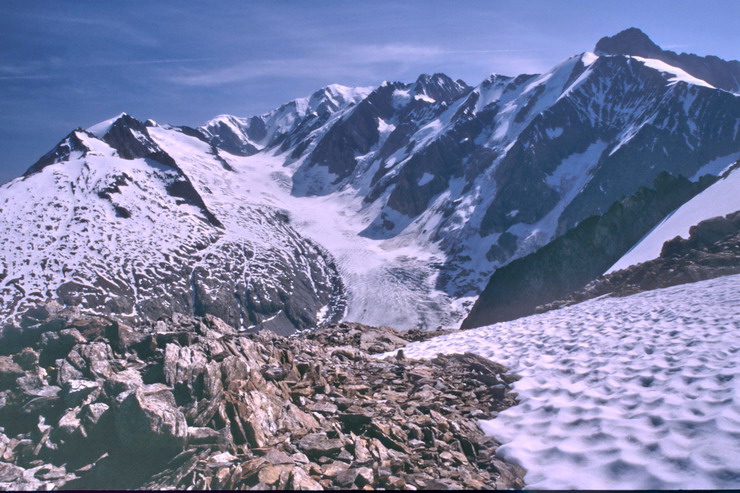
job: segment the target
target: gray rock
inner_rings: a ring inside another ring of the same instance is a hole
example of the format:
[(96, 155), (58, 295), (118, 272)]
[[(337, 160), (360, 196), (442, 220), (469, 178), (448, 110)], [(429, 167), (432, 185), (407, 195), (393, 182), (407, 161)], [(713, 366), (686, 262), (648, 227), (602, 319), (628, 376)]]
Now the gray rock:
[(25, 371), (34, 371), (38, 370), (39, 362), (39, 353), (30, 347), (26, 347), (21, 352), (17, 353), (13, 356), (13, 360)]
[(0, 462), (0, 482), (5, 482), (12, 483), (16, 482), (20, 480), (24, 477), (24, 469), (15, 465), (6, 463), (4, 462)]
[(271, 449), (264, 455), (264, 459), (269, 463), (274, 465), (283, 464), (294, 464), (295, 459), (286, 453), (279, 450)]
[(283, 380), (287, 377), (289, 373), (286, 369), (279, 365), (267, 365), (262, 368), (261, 372), (264, 378), (268, 381), (279, 381)]
[(360, 467), (358, 468), (352, 468), (339, 472), (336, 477), (336, 481), (340, 486), (349, 487), (355, 486), (361, 488), (366, 485), (374, 483), (374, 474), (372, 469), (367, 467)]
[(106, 380), (104, 384), (106, 392), (112, 396), (118, 395), (124, 392), (138, 388), (144, 385), (141, 374), (140, 372), (133, 369), (127, 369), (116, 373)]
[(224, 450), (228, 448), (232, 444), (231, 435), (228, 429), (216, 430), (206, 427), (188, 427), (187, 435), (188, 433), (187, 442), (188, 446), (201, 445), (212, 445), (214, 448)]
[(330, 439), (325, 434), (317, 433), (313, 433), (305, 436), (298, 441), (297, 445), (309, 458), (328, 457), (334, 456), (340, 452), (343, 448), (343, 442), (337, 439)]
[(312, 404), (310, 408), (311, 411), (316, 412), (323, 414), (331, 415), (337, 413), (338, 407), (334, 404), (328, 401), (321, 400)]
[(54, 332), (49, 332), (45, 333), (41, 336), (40, 349), (41, 347), (40, 363), (46, 367), (56, 360), (66, 358), (70, 351), (78, 344), (83, 344), (87, 342), (78, 330), (74, 328), (69, 328)]
[(54, 386), (45, 386), (27, 390), (24, 393), (27, 400), (20, 409), (21, 414), (30, 415), (35, 415), (39, 414), (44, 415), (53, 413), (53, 412), (61, 400), (60, 396), (61, 392), (61, 388)]
[(188, 427), (185, 417), (176, 405), (172, 392), (158, 388), (150, 389), (146, 386), (132, 391), (122, 402), (115, 415), (115, 428), (121, 444), (129, 451), (147, 456), (166, 455), (173, 455), (182, 450), (186, 442), (188, 434)]
[(0, 356), (0, 390), (8, 389), (9, 388), (14, 387), (17, 379), (25, 374), (23, 369), (9, 356)]
[(311, 491), (322, 490), (324, 489), (318, 482), (311, 478), (305, 470), (299, 467), (296, 467), (292, 469), (289, 481), (289, 489), (300, 491), (305, 490)]
[(66, 407), (74, 407), (82, 405), (85, 400), (89, 397), (95, 398), (95, 394), (99, 393), (102, 388), (102, 381), (78, 380), (74, 379), (67, 381), (63, 388), (63, 398)]

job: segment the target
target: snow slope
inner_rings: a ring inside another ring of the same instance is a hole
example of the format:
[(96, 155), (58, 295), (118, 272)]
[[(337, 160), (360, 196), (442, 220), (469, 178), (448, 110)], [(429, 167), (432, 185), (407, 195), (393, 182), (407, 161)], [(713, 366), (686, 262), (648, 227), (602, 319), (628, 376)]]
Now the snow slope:
[(708, 218), (725, 215), (740, 210), (740, 167), (677, 209), (653, 229), (606, 272), (607, 274), (640, 263), (657, 258), (660, 254), (663, 244), (677, 236), (688, 238), (690, 227)]
[[(179, 168), (171, 165), (172, 157), (163, 153), (140, 123), (126, 116), (92, 127), (118, 146), (78, 129), (56, 147), (54, 161), (0, 187), (0, 324), (19, 318), (28, 308), (51, 299), (93, 313), (112, 314), (134, 323), (158, 319), (163, 313), (213, 313), (239, 328), (272, 327), (283, 332), (318, 324), (318, 313), (331, 320), (340, 318), (345, 309), (340, 298), (340, 283), (332, 262), (320, 247), (300, 236), (272, 208), (228, 201), (228, 197), (214, 196), (204, 189), (196, 190), (183, 171), (200, 166), (217, 180), (226, 180), (229, 174), (202, 141), (173, 130), (160, 129), (181, 147), (168, 146), (180, 162)], [(157, 149), (157, 153), (131, 158), (121, 157), (138, 144)], [(109, 138), (115, 131), (129, 140)]]
[(689, 489), (736, 488), (740, 483), (740, 306), (737, 302), (740, 274), (617, 298), (596, 299), (570, 307), (473, 330), (460, 332), (407, 346), (403, 351), (411, 358), (429, 358), (441, 353), (472, 352), (507, 365), (524, 378), (513, 385), (523, 401), (480, 426), (504, 444), (497, 450), (501, 456), (526, 468), (527, 487), (547, 489)]

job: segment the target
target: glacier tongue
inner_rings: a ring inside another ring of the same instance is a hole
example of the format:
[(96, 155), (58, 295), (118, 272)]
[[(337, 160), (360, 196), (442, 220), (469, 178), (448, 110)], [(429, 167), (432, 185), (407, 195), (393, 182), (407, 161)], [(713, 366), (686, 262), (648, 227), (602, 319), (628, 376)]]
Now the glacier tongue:
[(286, 212), (292, 227), (324, 248), (335, 258), (347, 291), (347, 319), (377, 326), (387, 325), (402, 329), (456, 327), (465, 315), (463, 303), (436, 289), (435, 285), (444, 256), (434, 245), (424, 244), (415, 235), (402, 235), (389, 239), (372, 239), (362, 235), (376, 211), (364, 204), (361, 195), (352, 189), (330, 195), (297, 197), (291, 194), (291, 171), (301, 163), (285, 168), (282, 157), (262, 153), (246, 157), (222, 154), (235, 172), (225, 171), (207, 152), (208, 146), (192, 137), (163, 128), (150, 129), (151, 135), (166, 152), (174, 157), (202, 194), (205, 201), (225, 223), (227, 231), (239, 228), (244, 216), (233, 213), (247, 206), (267, 206)]

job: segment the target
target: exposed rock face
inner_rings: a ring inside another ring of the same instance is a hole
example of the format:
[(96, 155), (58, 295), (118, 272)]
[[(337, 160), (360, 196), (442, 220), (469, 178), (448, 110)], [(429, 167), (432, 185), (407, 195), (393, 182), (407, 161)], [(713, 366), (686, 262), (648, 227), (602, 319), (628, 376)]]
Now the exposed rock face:
[(615, 203), (604, 215), (590, 217), (568, 232), (530, 255), (516, 260), (495, 272), (463, 324), (461, 328), (472, 328), (513, 319), (535, 313), (536, 307), (564, 297), (569, 293), (581, 288), (600, 275), (625, 253), (646, 233), (669, 213), (711, 184), (715, 179), (707, 177), (695, 183), (681, 177), (676, 178), (664, 173), (657, 178), (652, 189), (642, 188), (638, 192)]
[(559, 308), (604, 295), (625, 296), (639, 292), (740, 273), (740, 211), (721, 217), (716, 217), (701, 222), (691, 227), (688, 239), (678, 237), (665, 242), (659, 258), (599, 277), (581, 289), (560, 300), (537, 307), (537, 313)]
[(509, 386), (516, 378), (502, 366), (471, 354), (441, 356), (426, 362), (403, 358), (402, 351), (385, 361), (369, 356), (367, 352), (394, 351), (409, 342), (392, 329), (343, 324), (313, 333), (307, 338), (283, 338), (269, 331), (244, 336), (216, 317), (192, 318), (179, 315), (150, 327), (132, 328), (101, 317), (81, 318), (71, 310), (52, 305), (29, 312), (24, 327), (6, 326), (0, 335), (0, 424), (0, 486), (15, 489), (76, 488), (83, 489), (137, 488), (154, 489), (326, 489), (383, 488), (402, 489), (521, 488), (523, 471), (494, 457), (496, 442), (483, 436), (476, 420), (490, 418), (517, 401)]
[(704, 80), (716, 87), (736, 93), (740, 91), (740, 63), (736, 60), (726, 61), (714, 56), (703, 57), (685, 53), (678, 54), (672, 51), (662, 49), (657, 45), (645, 34), (637, 28), (630, 28), (610, 37), (604, 37), (597, 44), (594, 51), (598, 54), (613, 55), (630, 55), (656, 59), (680, 68), (700, 79)]

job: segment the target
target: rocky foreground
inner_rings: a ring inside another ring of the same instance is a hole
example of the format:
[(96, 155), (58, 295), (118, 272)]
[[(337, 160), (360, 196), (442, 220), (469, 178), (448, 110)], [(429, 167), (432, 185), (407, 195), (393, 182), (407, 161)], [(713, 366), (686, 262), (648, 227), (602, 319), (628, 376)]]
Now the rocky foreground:
[(441, 355), (430, 361), (406, 359), (400, 349), (394, 358), (381, 360), (370, 354), (398, 350), (412, 339), (427, 337), (347, 323), (289, 339), (268, 332), (242, 334), (215, 317), (191, 318), (180, 316), (136, 329), (102, 317), (87, 317), (52, 304), (27, 312), (20, 326), (4, 326), (0, 342), (0, 489), (208, 489), (334, 489), (338, 488), (435, 489), (522, 488), (523, 469), (495, 458), (496, 442), (482, 434), (476, 420), (489, 419), (517, 402), (509, 384), (517, 379), (505, 367), (471, 354)]

